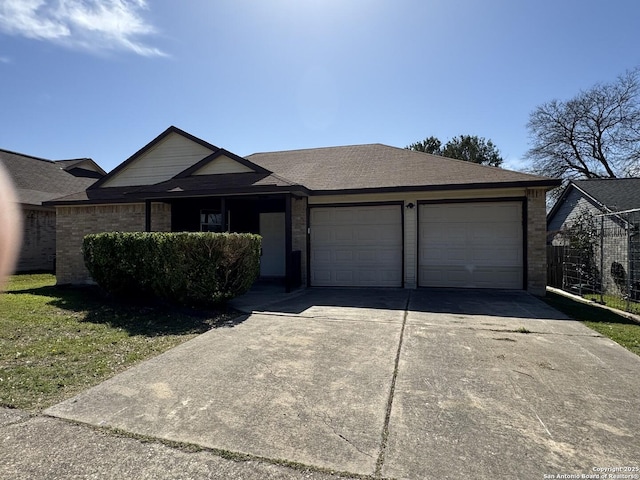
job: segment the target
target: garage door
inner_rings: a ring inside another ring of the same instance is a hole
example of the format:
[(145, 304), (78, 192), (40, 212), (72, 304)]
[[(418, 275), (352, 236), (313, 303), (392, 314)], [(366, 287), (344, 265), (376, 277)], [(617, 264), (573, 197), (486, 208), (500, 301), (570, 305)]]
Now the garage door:
[(426, 204), (419, 206), (419, 282), (421, 286), (518, 289), (523, 289), (523, 247), (522, 202), (491, 202), (484, 203)]
[(310, 266), (312, 286), (373, 286), (396, 287), (402, 286), (402, 211), (400, 205), (385, 205), (381, 206), (320, 207), (312, 207), (310, 213)]

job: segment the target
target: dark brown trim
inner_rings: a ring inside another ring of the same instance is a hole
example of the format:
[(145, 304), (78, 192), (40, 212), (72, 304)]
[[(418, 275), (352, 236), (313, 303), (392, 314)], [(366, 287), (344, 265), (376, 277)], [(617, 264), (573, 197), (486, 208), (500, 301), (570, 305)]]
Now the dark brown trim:
[(320, 204), (307, 204), (307, 285), (312, 288), (311, 277), (311, 246), (310, 234), (312, 226), (311, 223), (311, 209), (316, 208), (364, 207), (387, 206), (397, 206), (400, 208), (401, 218), (401, 277), (400, 288), (404, 288), (405, 284), (405, 252), (404, 248), (405, 238), (405, 233), (404, 200), (398, 201), (363, 202), (334, 203)]
[(226, 207), (226, 198), (221, 196), (220, 201), (220, 208), (222, 219), (222, 231), (224, 232), (228, 232), (230, 231), (227, 218), (228, 218), (228, 213)]
[(527, 199), (525, 196), (514, 196), (510, 197), (492, 197), (472, 199), (445, 199), (423, 200), (418, 200), (417, 203), (419, 205), (434, 204), (447, 204), (470, 203), (485, 203), (508, 202), (521, 202)]
[(135, 153), (109, 173), (93, 184), (87, 190), (98, 188), (106, 182), (115, 176), (139, 157), (148, 151), (169, 135), (172, 133), (178, 134), (213, 151), (219, 150), (219, 148), (182, 130), (174, 126), (171, 126)]
[(401, 211), (401, 256), (402, 260), (401, 271), (401, 288), (405, 288), (405, 207), (405, 201), (399, 202)]
[(338, 207), (347, 207), (370, 206), (380, 206), (403, 205), (405, 200), (395, 200), (393, 201), (386, 201), (364, 202), (355, 202), (335, 203), (331, 203), (313, 204), (307, 205), (311, 208)]
[(184, 178), (189, 176), (201, 169), (221, 156), (226, 156), (246, 167), (252, 169), (256, 173), (272, 174), (272, 172), (237, 155), (224, 149), (219, 149), (219, 150), (206, 157), (195, 164), (174, 176), (174, 179)]
[(285, 289), (286, 293), (291, 292), (293, 281), (292, 277), (294, 273), (292, 267), (292, 197), (290, 193), (285, 196)]
[(311, 262), (312, 253), (311, 250), (311, 210), (312, 206), (307, 203), (307, 287), (312, 287)]
[(146, 199), (145, 204), (145, 231), (147, 232), (151, 232), (151, 201)]
[(288, 193), (295, 194), (299, 196), (308, 196), (306, 191), (298, 186), (293, 187), (289, 186), (281, 186), (266, 185), (262, 186), (254, 186), (249, 189), (242, 187), (235, 187), (220, 189), (214, 191), (208, 190), (194, 190), (178, 192), (134, 192), (128, 197), (130, 200), (137, 197), (141, 200), (146, 199), (156, 199), (161, 198), (165, 199), (180, 198), (203, 197), (214, 197), (230, 195), (262, 195), (270, 193), (277, 194), (284, 194)]
[(561, 180), (543, 180), (521, 181), (459, 184), (426, 185), (422, 186), (407, 186), (387, 187), (365, 188), (334, 190), (311, 190), (313, 196), (322, 195), (327, 196), (334, 195), (338, 195), (374, 193), (394, 193), (417, 192), (439, 191), (478, 190), (516, 188), (552, 188), (560, 185)]
[(290, 193), (299, 197), (308, 197), (308, 191), (302, 187), (298, 186), (293, 187), (278, 187), (266, 185), (262, 186), (253, 187), (249, 190), (242, 188), (227, 188), (223, 190), (208, 191), (206, 190), (198, 190), (178, 192), (157, 192), (145, 193), (137, 192), (125, 193), (115, 198), (110, 198), (104, 199), (96, 198), (84, 200), (61, 200), (44, 202), (43, 205), (54, 206), (76, 206), (93, 205), (126, 204), (141, 203), (146, 200), (161, 201), (170, 201), (176, 199), (210, 197), (237, 196), (260, 196), (272, 194), (279, 195)]
[(496, 197), (473, 199), (451, 199), (421, 200), (417, 200), (416, 231), (417, 238), (416, 243), (416, 276), (417, 286), (421, 287), (420, 270), (420, 205), (426, 205), (462, 204), (469, 203), (499, 203), (520, 202), (522, 206), (521, 221), (522, 221), (523, 249), (523, 268), (522, 289), (527, 290), (528, 261), (527, 250), (527, 196), (515, 196), (513, 197)]
[[(528, 199), (529, 198), (525, 197), (522, 202), (522, 218), (523, 240), (523, 260), (524, 264), (523, 269), (523, 289), (528, 291), (528, 268), (529, 264), (528, 259)], [(545, 265), (546, 268), (546, 262)]]

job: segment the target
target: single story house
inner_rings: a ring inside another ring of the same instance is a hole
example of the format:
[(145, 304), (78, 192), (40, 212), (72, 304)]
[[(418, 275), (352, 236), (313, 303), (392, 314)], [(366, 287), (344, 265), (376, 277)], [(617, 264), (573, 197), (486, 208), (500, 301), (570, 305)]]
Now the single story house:
[(90, 158), (54, 161), (0, 149), (0, 162), (6, 169), (15, 186), (22, 212), (23, 232), (21, 250), (17, 265), (18, 272), (36, 271), (52, 271), (55, 265), (56, 245), (56, 228), (55, 207), (42, 205), (44, 202), (84, 190), (106, 173)]
[(83, 192), (56, 199), (58, 239), (58, 283), (76, 283), (91, 280), (82, 260), (81, 245), (84, 234), (106, 231), (222, 231), (259, 233), (263, 238), (261, 276), (285, 278), (288, 288), (301, 284), (308, 286), (415, 287), (424, 286), (474, 288), (522, 289), (544, 296), (546, 279), (546, 253), (545, 192), (560, 183), (556, 180), (378, 144), (321, 148), (253, 154), (243, 158), (172, 126)]
[(604, 291), (619, 293), (621, 279), (627, 280), (634, 289), (633, 296), (637, 298), (640, 281), (640, 178), (608, 178), (603, 179), (574, 180), (569, 183), (550, 211), (547, 217), (548, 239), (549, 244), (556, 247), (564, 246), (571, 247), (566, 231), (576, 223), (581, 223), (583, 228), (591, 228), (595, 230), (593, 238), (593, 256), (592, 261), (595, 272), (597, 288), (603, 287)]

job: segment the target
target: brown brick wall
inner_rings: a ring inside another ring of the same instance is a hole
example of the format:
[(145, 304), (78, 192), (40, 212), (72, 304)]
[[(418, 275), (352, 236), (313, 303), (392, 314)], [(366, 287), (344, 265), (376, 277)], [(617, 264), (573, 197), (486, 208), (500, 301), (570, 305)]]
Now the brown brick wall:
[(292, 199), (291, 213), (292, 211), (292, 249), (301, 251), (301, 267), (302, 271), (301, 275), (302, 285), (306, 287), (307, 281), (307, 197), (297, 198)]
[[(129, 232), (145, 230), (145, 204), (129, 204), (124, 205), (74, 206), (61, 206), (56, 208), (57, 217), (56, 221), (57, 231), (57, 268), (56, 275), (58, 284), (81, 283), (91, 282), (90, 276), (84, 265), (81, 249), (84, 236), (88, 234), (115, 231)], [(171, 217), (171, 209), (169, 204), (153, 203), (151, 211), (151, 231), (170, 231)]]
[(546, 292), (546, 223), (546, 194), (544, 190), (538, 189), (528, 189), (527, 194), (527, 263), (528, 268), (527, 275), (527, 290), (534, 295), (544, 296)]
[(43, 209), (24, 208), (22, 212), (23, 214), (23, 234), (20, 254), (16, 270), (22, 272), (40, 270), (53, 270), (56, 251), (56, 211)]

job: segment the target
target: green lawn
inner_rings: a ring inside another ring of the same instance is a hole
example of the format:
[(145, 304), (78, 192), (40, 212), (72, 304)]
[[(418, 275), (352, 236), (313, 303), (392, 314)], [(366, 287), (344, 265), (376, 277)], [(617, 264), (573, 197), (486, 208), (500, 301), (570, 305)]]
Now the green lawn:
[(632, 320), (610, 311), (593, 305), (586, 304), (552, 292), (548, 292), (544, 299), (548, 304), (575, 319), (581, 321), (586, 325), (596, 331), (610, 338), (635, 354), (640, 355), (640, 324)]
[(119, 302), (107, 297), (96, 287), (73, 288), (55, 287), (55, 276), (45, 274), (12, 276), (5, 293), (0, 294), (0, 406), (39, 411), (100, 382), (142, 360), (159, 354), (216, 326), (233, 325), (234, 312), (213, 311), (201, 312), (161, 305)]
[(583, 296), (587, 299), (597, 302), (603, 301), (604, 305), (612, 307), (620, 310), (627, 311), (634, 314), (640, 314), (640, 303), (631, 301), (629, 303), (624, 299), (618, 296), (612, 295), (586, 294)]

